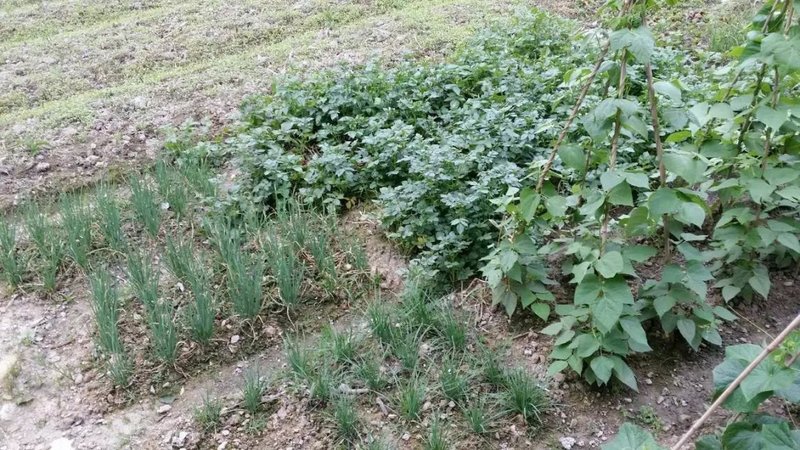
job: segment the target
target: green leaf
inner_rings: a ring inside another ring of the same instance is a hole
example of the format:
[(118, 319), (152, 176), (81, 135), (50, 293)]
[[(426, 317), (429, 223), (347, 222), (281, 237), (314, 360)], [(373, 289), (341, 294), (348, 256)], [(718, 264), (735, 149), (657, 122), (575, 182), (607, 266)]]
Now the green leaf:
[(754, 274), (747, 280), (749, 284), (755, 292), (762, 296), (762, 297), (767, 300), (771, 286), (771, 284), (767, 270), (763, 266), (758, 270), (754, 270)]
[(527, 222), (532, 221), (536, 214), (537, 209), (541, 200), (540, 194), (536, 193), (531, 187), (526, 187), (521, 190), (520, 197), (519, 212)]
[(634, 341), (642, 347), (650, 348), (645, 332), (638, 319), (628, 317), (620, 319), (620, 323), (624, 331), (628, 334), (629, 338)]
[(643, 262), (649, 259), (657, 254), (657, 249), (651, 246), (643, 245), (633, 245), (631, 246), (626, 246), (623, 250), (623, 255), (627, 258), (633, 261), (638, 262)]
[(695, 450), (723, 450), (722, 445), (718, 437), (713, 435), (706, 435), (703, 436), (695, 442)]
[(614, 277), (616, 278), (604, 280), (602, 288), (604, 295), (615, 299), (622, 304), (632, 305), (634, 301), (630, 288), (625, 279), (620, 276)]
[(598, 278), (593, 274), (587, 274), (581, 282), (576, 288), (574, 298), (575, 304), (580, 305), (586, 305), (594, 303), (600, 295), (602, 287)]
[(739, 295), (739, 292), (742, 292), (742, 289), (737, 287), (733, 285), (729, 285), (722, 288), (722, 298), (727, 302)]
[(623, 173), (613, 170), (609, 170), (601, 174), (600, 179), (602, 187), (604, 191), (608, 192), (619, 184), (625, 180)]
[(594, 354), (600, 348), (600, 344), (598, 340), (593, 335), (589, 334), (582, 334), (575, 339), (573, 343), (575, 346), (575, 355), (581, 358), (586, 358)]
[(665, 139), (664, 143), (675, 143), (682, 142), (691, 137), (692, 135), (691, 131), (687, 130), (683, 130), (676, 132), (672, 133)]
[(595, 264), (595, 269), (605, 278), (612, 278), (622, 271), (624, 266), (624, 261), (619, 251), (611, 251), (605, 253)]
[(657, 217), (666, 214), (672, 214), (678, 211), (682, 203), (683, 203), (674, 190), (670, 188), (662, 187), (649, 196), (648, 201), (649, 209), (652, 216)]
[(746, 185), (749, 193), (753, 201), (757, 203), (763, 203), (764, 201), (769, 199), (772, 193), (776, 188), (762, 179), (758, 178), (759, 179), (753, 179), (747, 180)]
[(777, 241), (786, 247), (797, 253), (800, 253), (800, 242), (795, 234), (791, 233), (783, 233), (777, 236)]
[(551, 336), (558, 334), (562, 329), (563, 327), (563, 323), (559, 321), (551, 324), (541, 330), (541, 333)]
[(605, 295), (603, 295), (596, 303), (592, 304), (590, 308), (593, 316), (594, 322), (598, 329), (603, 332), (606, 333), (612, 329), (616, 324), (623, 311), (623, 304), (612, 297)]
[(562, 196), (558, 195), (554, 195), (546, 198), (545, 202), (545, 206), (550, 215), (554, 217), (562, 217), (566, 214), (567, 206), (566, 198)]
[(558, 360), (550, 364), (547, 370), (547, 375), (552, 376), (564, 370), (568, 365), (567, 361), (562, 360)]
[(649, 188), (650, 182), (649, 178), (646, 173), (636, 172), (623, 172), (626, 182), (631, 186), (642, 188)]
[(788, 388), (792, 385), (795, 379), (795, 371), (780, 364), (769, 358), (767, 358), (756, 367), (740, 384), (740, 388), (745, 398), (749, 401), (755, 398), (760, 394), (765, 393), (771, 393), (774, 391)]
[(659, 316), (662, 316), (669, 311), (675, 306), (677, 302), (675, 298), (671, 296), (662, 296), (654, 300), (654, 308)]
[(696, 329), (696, 325), (694, 321), (690, 319), (684, 318), (680, 318), (677, 322), (677, 326), (680, 333), (684, 338), (687, 342), (691, 343), (695, 338)]
[(698, 156), (685, 153), (668, 152), (663, 155), (665, 165), (667, 170), (681, 177), (689, 184), (694, 184), (704, 180), (705, 178), (704, 174), (708, 166), (705, 162), (701, 160)]
[(788, 69), (795, 70), (800, 69), (800, 37), (795, 33), (785, 36), (781, 31), (770, 33), (761, 41), (761, 51), (764, 56), (773, 58), (776, 63), (783, 66)]
[(681, 91), (678, 87), (671, 83), (666, 81), (658, 81), (653, 84), (654, 90), (658, 93), (663, 95), (667, 97), (671, 100), (677, 102), (681, 102)]
[(614, 363), (614, 374), (617, 379), (638, 393), (638, 387), (634, 373), (623, 359), (617, 356), (610, 356)]
[(714, 314), (724, 320), (729, 321), (736, 321), (736, 316), (727, 309), (721, 306), (717, 306), (713, 308)]
[(559, 147), (558, 154), (565, 166), (580, 172), (584, 171), (586, 158), (582, 147), (576, 144), (566, 144)]
[(608, 382), (612, 374), (612, 371), (614, 367), (614, 362), (610, 358), (601, 355), (596, 357), (591, 360), (590, 365), (591, 368), (598, 380), (602, 382), (601, 384), (604, 384)]
[(644, 64), (648, 63), (655, 46), (655, 42), (648, 28), (644, 27), (640, 27), (635, 29), (622, 28), (611, 33), (610, 38), (611, 51), (617, 51), (623, 49), (627, 49), (640, 63)]
[(533, 312), (539, 317), (543, 320), (547, 320), (549, 317), (551, 311), (550, 306), (544, 303), (533, 303), (530, 307)]
[(649, 432), (635, 425), (628, 423), (624, 423), (620, 428), (614, 439), (608, 443), (601, 446), (602, 450), (667, 450), (658, 444)]
[(627, 182), (622, 182), (611, 190), (608, 195), (608, 200), (611, 204), (616, 205), (633, 206), (633, 202), (632, 191), (630, 186)]
[(769, 128), (775, 131), (779, 130), (782, 125), (788, 120), (788, 116), (787, 111), (779, 111), (765, 105), (761, 105), (756, 111), (755, 116), (757, 120), (765, 124)]

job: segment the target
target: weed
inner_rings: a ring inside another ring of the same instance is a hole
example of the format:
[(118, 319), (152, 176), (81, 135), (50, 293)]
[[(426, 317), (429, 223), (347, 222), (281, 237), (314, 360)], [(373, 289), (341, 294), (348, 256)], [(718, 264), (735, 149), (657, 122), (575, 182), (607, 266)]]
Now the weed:
[(448, 399), (460, 404), (466, 400), (468, 393), (468, 379), (461, 371), (457, 362), (452, 359), (446, 359), (442, 364), (439, 380), (443, 393)]
[(0, 220), (0, 267), (7, 283), (14, 289), (22, 282), (23, 274), (23, 265), (16, 243), (16, 227), (3, 220)]
[(485, 347), (481, 347), (479, 363), (481, 367), (483, 377), (485, 381), (495, 387), (503, 387), (506, 383), (506, 372), (496, 353), (490, 349)]
[(44, 250), (41, 252), (44, 262), (44, 266), (41, 272), (44, 288), (48, 292), (54, 292), (56, 289), (57, 278), (58, 272), (61, 266), (65, 251), (65, 244), (59, 232), (55, 230), (48, 235)]
[(429, 291), (421, 287), (415, 282), (410, 282), (403, 293), (402, 302), (402, 309), (409, 324), (427, 331), (437, 328), (437, 316), (434, 305), (433, 299)]
[(178, 280), (188, 283), (191, 270), (193, 255), (193, 249), (191, 243), (180, 238), (173, 238), (167, 235), (165, 252), (166, 266), (170, 273)]
[(423, 447), (426, 450), (445, 450), (449, 448), (446, 437), (439, 419), (435, 418), (432, 422), (428, 436)]
[(296, 252), (292, 245), (282, 242), (277, 242), (271, 250), (272, 266), (272, 272), (277, 285), (282, 305), (287, 309), (291, 309), (299, 305), (302, 282), (304, 277), (305, 267), (298, 257)]
[(482, 435), (487, 434), (491, 431), (492, 427), (493, 418), (490, 412), (485, 398), (481, 397), (478, 402), (470, 405), (462, 409), (464, 416), (469, 427), (475, 434)]
[(194, 300), (189, 311), (189, 322), (193, 337), (202, 344), (207, 344), (210, 340), (214, 333), (214, 322), (216, 314), (216, 307), (210, 287), (209, 279), (209, 275), (201, 259), (196, 258), (191, 260), (189, 267), (189, 272), (188, 276)]
[(86, 207), (78, 196), (68, 196), (61, 202), (62, 225), (66, 232), (67, 243), (66, 246), (66, 252), (72, 261), (85, 271), (89, 269), (89, 252), (91, 248), (92, 237), (91, 236), (91, 217)]
[(108, 247), (117, 251), (124, 251), (125, 243), (125, 237), (122, 228), (122, 222), (120, 208), (111, 191), (108, 185), (104, 183), (98, 189), (96, 196), (96, 205), (98, 217), (98, 225), (105, 242)]
[(363, 273), (369, 271), (369, 260), (363, 245), (359, 241), (358, 239), (350, 239), (347, 253), (349, 261), (357, 272)]
[(506, 407), (512, 412), (521, 415), (525, 422), (531, 425), (540, 425), (542, 421), (541, 418), (541, 413), (548, 408), (548, 401), (546, 393), (532, 377), (523, 368), (519, 368), (510, 372), (506, 378), (504, 397)]
[(352, 330), (340, 332), (329, 325), (322, 330), (322, 346), (333, 358), (337, 362), (341, 364), (355, 361), (358, 352), (359, 340)]
[(154, 192), (147, 182), (136, 176), (130, 178), (131, 198), (131, 206), (137, 219), (151, 237), (156, 237), (160, 228), (161, 218), (161, 209)]
[(155, 309), (155, 305), (158, 299), (158, 290), (159, 278), (158, 274), (153, 268), (151, 258), (132, 249), (127, 255), (127, 266), (128, 278), (133, 288), (135, 295), (143, 304), (148, 315), (152, 314)]
[(642, 425), (650, 428), (654, 432), (659, 433), (663, 428), (663, 423), (658, 413), (650, 405), (642, 405), (634, 418), (634, 420)]
[(192, 188), (197, 193), (203, 198), (215, 198), (217, 192), (214, 175), (210, 168), (198, 161), (186, 162), (181, 167), (183, 176)]
[(408, 420), (415, 421), (420, 419), (425, 396), (426, 388), (417, 375), (411, 378), (403, 385), (399, 389), (397, 400), (397, 408), (401, 415)]
[(230, 270), (230, 266), (236, 263), (236, 259), (241, 255), (241, 241), (238, 231), (233, 226), (229, 220), (224, 218), (217, 218), (215, 219), (204, 219), (203, 226), (209, 236), (211, 241), (220, 253), (223, 262)]
[(278, 202), (276, 209), (276, 217), (279, 228), (284, 234), (290, 238), (293, 245), (298, 249), (306, 247), (307, 239), (312, 233), (311, 225), (313, 221), (311, 214), (306, 210), (300, 201), (295, 198), (291, 197), (287, 200)]
[(247, 256), (237, 249), (236, 255), (228, 266), (228, 276), (227, 281), (229, 294), (233, 302), (234, 311), (239, 315), (246, 318), (254, 318), (259, 314), (263, 306), (262, 281), (264, 274), (264, 261), (258, 256), (253, 257)]
[(377, 438), (373, 436), (369, 436), (367, 439), (367, 444), (364, 450), (391, 450), (397, 447), (390, 444), (386, 439), (382, 438)]
[(290, 337), (284, 338), (284, 351), (287, 362), (291, 372), (297, 379), (306, 380), (310, 377), (312, 370), (312, 355), (308, 348), (300, 344), (296, 338)]
[(206, 393), (203, 398), (203, 402), (201, 406), (195, 410), (195, 418), (202, 428), (207, 431), (214, 430), (220, 422), (222, 410), (222, 404), (220, 400), (215, 397), (211, 397), (210, 393)]
[(101, 350), (110, 355), (114, 355), (123, 353), (123, 348), (118, 329), (119, 305), (120, 307), (117, 290), (113, 284), (110, 274), (104, 267), (93, 272), (90, 276), (90, 283), (93, 301), (92, 305), (98, 330), (98, 345)]
[(243, 390), (242, 391), (244, 407), (247, 411), (254, 415), (256, 415), (261, 409), (261, 399), (267, 388), (266, 380), (262, 378), (260, 370), (256, 367), (250, 369), (245, 373)]
[(360, 422), (355, 403), (352, 397), (345, 395), (338, 395), (333, 403), (333, 416), (337, 429), (337, 433), (341, 439), (347, 442), (351, 442), (358, 437)]
[(40, 210), (40, 206), (36, 202), (32, 202), (25, 208), (24, 219), (26, 228), (28, 235), (42, 256), (46, 250), (48, 234), (52, 232), (53, 228), (44, 213)]

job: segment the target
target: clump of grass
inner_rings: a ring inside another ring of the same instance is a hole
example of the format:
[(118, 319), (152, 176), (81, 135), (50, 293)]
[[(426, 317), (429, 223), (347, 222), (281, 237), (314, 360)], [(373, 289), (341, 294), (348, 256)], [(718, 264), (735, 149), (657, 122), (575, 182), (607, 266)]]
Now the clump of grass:
[(194, 338), (202, 344), (207, 344), (210, 340), (214, 333), (214, 322), (216, 314), (216, 308), (210, 286), (209, 275), (200, 258), (195, 258), (189, 265), (190, 268), (188, 276), (194, 300), (189, 310), (189, 322), (191, 331)]
[(271, 269), (277, 285), (281, 303), (285, 308), (290, 309), (295, 307), (299, 304), (302, 284), (305, 272), (305, 267), (296, 252), (292, 245), (280, 241), (275, 243), (271, 251), (272, 266)]
[(363, 245), (357, 240), (359, 239), (351, 238), (349, 242), (347, 253), (348, 257), (348, 261), (357, 272), (369, 272), (369, 260)]
[(166, 243), (165, 254), (166, 266), (170, 273), (178, 280), (188, 283), (193, 257), (193, 250), (191, 242), (178, 238), (167, 236)]
[(402, 308), (408, 323), (413, 326), (420, 328), (426, 331), (432, 330), (437, 327), (437, 316), (433, 299), (429, 291), (421, 287), (417, 282), (411, 281), (404, 292), (402, 299)]
[(331, 367), (326, 364), (321, 364), (316, 370), (312, 371), (308, 379), (311, 397), (314, 400), (322, 404), (328, 403), (331, 399), (334, 393), (337, 376), (336, 372)]
[(188, 195), (183, 180), (168, 163), (162, 159), (156, 163), (155, 172), (155, 176), (158, 192), (162, 200), (166, 202), (169, 208), (174, 214), (176, 220), (180, 220), (186, 215), (188, 200)]
[(54, 230), (46, 216), (42, 212), (38, 204), (32, 202), (25, 207), (24, 219), (26, 228), (28, 235), (41, 255), (46, 248), (48, 241), (48, 235)]
[(153, 351), (156, 357), (163, 362), (169, 364), (173, 363), (176, 357), (178, 340), (178, 331), (174, 319), (174, 308), (171, 302), (163, 299), (155, 302), (152, 313), (148, 314), (148, 325), (150, 329), (153, 347)]
[(243, 402), (245, 410), (246, 410), (255, 416), (261, 409), (261, 399), (267, 388), (267, 382), (261, 375), (260, 371), (257, 367), (253, 367), (246, 372), (244, 378), (244, 385), (242, 390)]
[(264, 263), (261, 258), (248, 256), (237, 249), (236, 255), (227, 267), (227, 284), (230, 297), (233, 302), (234, 311), (239, 315), (246, 318), (255, 318), (260, 312), (263, 305), (263, 292), (262, 281), (264, 274)]
[(408, 420), (415, 421), (420, 419), (425, 396), (426, 388), (418, 376), (413, 376), (403, 385), (399, 389), (397, 396), (397, 409), (402, 417)]
[(548, 399), (545, 390), (524, 370), (519, 368), (512, 371), (506, 376), (505, 389), (503, 396), (506, 406), (511, 412), (518, 414), (530, 425), (539, 426), (542, 422), (542, 414), (548, 407)]
[(333, 417), (336, 424), (337, 432), (338, 436), (343, 440), (350, 443), (358, 437), (360, 422), (355, 403), (352, 397), (345, 395), (339, 395), (333, 403)]
[(213, 244), (219, 252), (225, 265), (229, 266), (235, 263), (235, 259), (241, 254), (241, 241), (238, 231), (232, 225), (228, 219), (222, 218), (208, 219), (203, 221), (203, 226)]
[(202, 405), (195, 410), (195, 418), (202, 428), (207, 431), (215, 429), (220, 422), (222, 410), (222, 403), (218, 398), (212, 397), (210, 393), (206, 393), (204, 396)]
[(93, 272), (90, 276), (90, 283), (93, 302), (92, 303), (95, 319), (98, 330), (98, 338), (97, 342), (100, 349), (104, 352), (110, 355), (114, 355), (124, 353), (122, 341), (121, 341), (118, 328), (119, 310), (120, 304), (117, 290), (112, 281), (111, 276), (106, 269), (102, 268)]
[(125, 246), (125, 238), (122, 227), (121, 211), (107, 184), (101, 184), (96, 195), (96, 206), (98, 217), (98, 225), (105, 242), (108, 247), (117, 251), (123, 251)]
[(426, 450), (444, 450), (449, 448), (445, 434), (439, 419), (437, 417), (432, 421), (429, 433), (423, 448)]
[(279, 228), (291, 241), (294, 246), (298, 249), (305, 247), (307, 242), (308, 237), (312, 234), (312, 227), (313, 219), (311, 215), (297, 199), (293, 198), (288, 198), (290, 199), (278, 202), (276, 209), (276, 217)]
[(161, 218), (161, 208), (156, 198), (155, 193), (149, 185), (139, 177), (134, 176), (130, 180), (131, 197), (130, 199), (132, 208), (137, 219), (151, 237), (156, 237), (160, 228)]
[(133, 288), (135, 296), (144, 304), (147, 314), (153, 314), (158, 298), (158, 290), (159, 278), (158, 273), (153, 268), (152, 261), (142, 253), (132, 250), (127, 254), (127, 266), (128, 278)]
[(89, 254), (91, 247), (92, 238), (91, 233), (91, 217), (86, 207), (78, 196), (68, 196), (61, 202), (62, 225), (66, 233), (66, 253), (74, 263), (84, 270), (89, 270)]
[(482, 396), (477, 403), (464, 407), (462, 411), (471, 431), (479, 435), (484, 435), (491, 432), (493, 419), (485, 399)]
[(128, 355), (124, 352), (121, 352), (110, 355), (107, 364), (108, 371), (112, 381), (116, 386), (123, 387), (130, 385), (130, 379), (133, 373), (133, 363)]
[(334, 294), (337, 288), (338, 281), (334, 257), (330, 245), (330, 241), (327, 230), (317, 230), (319, 231), (309, 238), (309, 249), (314, 261), (317, 275), (321, 280), (323, 288), (328, 295)]
[(382, 302), (380, 298), (376, 298), (369, 305), (366, 312), (372, 334), (384, 345), (391, 345), (393, 339), (396, 333), (394, 330), (394, 310), (387, 304)]
[(450, 400), (458, 404), (462, 404), (467, 398), (469, 387), (468, 379), (461, 371), (457, 362), (452, 359), (446, 359), (442, 364), (439, 380), (443, 394)]
[(379, 392), (388, 385), (388, 381), (381, 372), (379, 359), (367, 356), (359, 360), (355, 368), (355, 373), (358, 378), (362, 380), (367, 388), (375, 392)]
[(215, 198), (217, 192), (214, 173), (207, 165), (199, 161), (187, 161), (179, 168), (187, 182), (198, 195), (202, 198)]
[(322, 346), (329, 355), (338, 363), (349, 363), (355, 361), (357, 355), (359, 344), (359, 340), (352, 330), (342, 331), (342, 332), (335, 330), (332, 326), (328, 325), (322, 330)]
[(17, 248), (16, 239), (16, 227), (3, 220), (0, 220), (0, 268), (7, 283), (14, 289), (21, 284), (23, 277), (23, 264)]
[(467, 330), (464, 324), (456, 315), (452, 308), (448, 307), (441, 307), (435, 321), (437, 333), (447, 346), (454, 351), (462, 351), (466, 348), (467, 340)]
[(488, 348), (483, 347), (480, 352), (479, 364), (480, 364), (483, 377), (485, 381), (495, 387), (501, 387), (505, 385), (506, 381), (506, 372), (495, 352)]
[(397, 328), (392, 331), (395, 335), (391, 340), (390, 348), (392, 353), (400, 362), (404, 370), (413, 373), (417, 368), (419, 361), (419, 350), (423, 335), (422, 329), (415, 329)]
[(302, 380), (307, 380), (310, 376), (313, 370), (312, 360), (313, 356), (307, 347), (303, 346), (296, 338), (290, 337), (284, 338), (284, 352), (290, 371), (295, 378)]
[(40, 209), (38, 204), (32, 203), (26, 208), (24, 217), (26, 229), (30, 238), (33, 243), (42, 262), (42, 266), (40, 272), (44, 288), (46, 292), (54, 292), (56, 288), (58, 270), (61, 266), (65, 251), (65, 243), (60, 230), (54, 227)]

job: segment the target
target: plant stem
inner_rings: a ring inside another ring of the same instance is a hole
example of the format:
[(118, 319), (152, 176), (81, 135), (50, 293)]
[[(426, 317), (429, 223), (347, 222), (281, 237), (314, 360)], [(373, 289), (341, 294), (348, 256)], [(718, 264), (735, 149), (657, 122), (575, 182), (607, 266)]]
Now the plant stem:
[[(657, 99), (655, 95), (652, 68), (651, 64), (648, 62), (645, 67), (648, 87), (648, 96), (649, 100), (651, 117), (657, 154), (659, 174), (659, 186), (663, 188), (666, 184), (666, 172), (663, 154), (663, 146), (660, 135), (660, 129), (657, 105)], [(669, 261), (671, 257), (669, 223), (669, 216), (665, 213), (662, 218), (663, 226), (663, 241), (665, 261)]]
[(690, 428), (681, 438), (676, 444), (671, 447), (671, 450), (679, 450), (699, 429), (703, 424), (711, 415), (735, 390), (748, 375), (772, 352), (779, 347), (781, 343), (785, 340), (794, 329), (800, 326), (800, 312), (787, 327), (745, 368), (723, 392), (716, 400), (706, 411)]

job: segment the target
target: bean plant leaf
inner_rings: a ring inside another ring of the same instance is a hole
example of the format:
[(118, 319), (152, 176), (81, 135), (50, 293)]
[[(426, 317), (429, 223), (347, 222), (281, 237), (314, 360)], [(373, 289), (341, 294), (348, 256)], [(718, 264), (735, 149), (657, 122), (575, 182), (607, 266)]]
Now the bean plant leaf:
[(686, 318), (682, 318), (678, 319), (677, 326), (679, 331), (686, 341), (690, 343), (695, 339), (696, 325), (694, 321)]
[(654, 90), (658, 93), (663, 95), (667, 97), (671, 100), (677, 102), (681, 102), (681, 90), (676, 86), (672, 83), (665, 81), (658, 81), (653, 84)]
[(637, 61), (643, 64), (648, 63), (655, 46), (655, 42), (648, 28), (644, 27), (640, 27), (635, 29), (622, 28), (611, 33), (610, 40), (611, 50), (616, 51), (626, 49), (635, 57)]
[(659, 445), (651, 434), (647, 431), (640, 427), (630, 423), (625, 423), (620, 428), (614, 439), (608, 443), (601, 446), (602, 450), (666, 450), (666, 448)]
[(561, 159), (565, 166), (581, 172), (584, 170), (586, 158), (582, 147), (576, 144), (566, 144), (561, 146), (558, 151), (558, 155)]
[(614, 367), (613, 371), (616, 378), (636, 392), (638, 392), (638, 387), (634, 372), (623, 359), (617, 356), (610, 356), (614, 363)]
[(788, 120), (788, 114), (784, 111), (779, 111), (765, 105), (761, 105), (756, 111), (756, 119), (761, 122), (774, 131), (776, 131)]
[(591, 368), (598, 380), (604, 384), (608, 382), (612, 374), (614, 366), (613, 360), (605, 356), (601, 356), (596, 357), (591, 360), (590, 365)]
[(761, 51), (764, 56), (768, 58), (773, 58), (776, 63), (783, 66), (787, 69), (796, 70), (800, 69), (800, 37), (797, 33), (793, 33), (786, 37), (782, 32), (773, 32), (764, 37), (761, 43)]
[(611, 251), (605, 253), (597, 262), (595, 265), (595, 269), (605, 278), (612, 278), (622, 271), (624, 266), (624, 261), (622, 255), (617, 251)]

